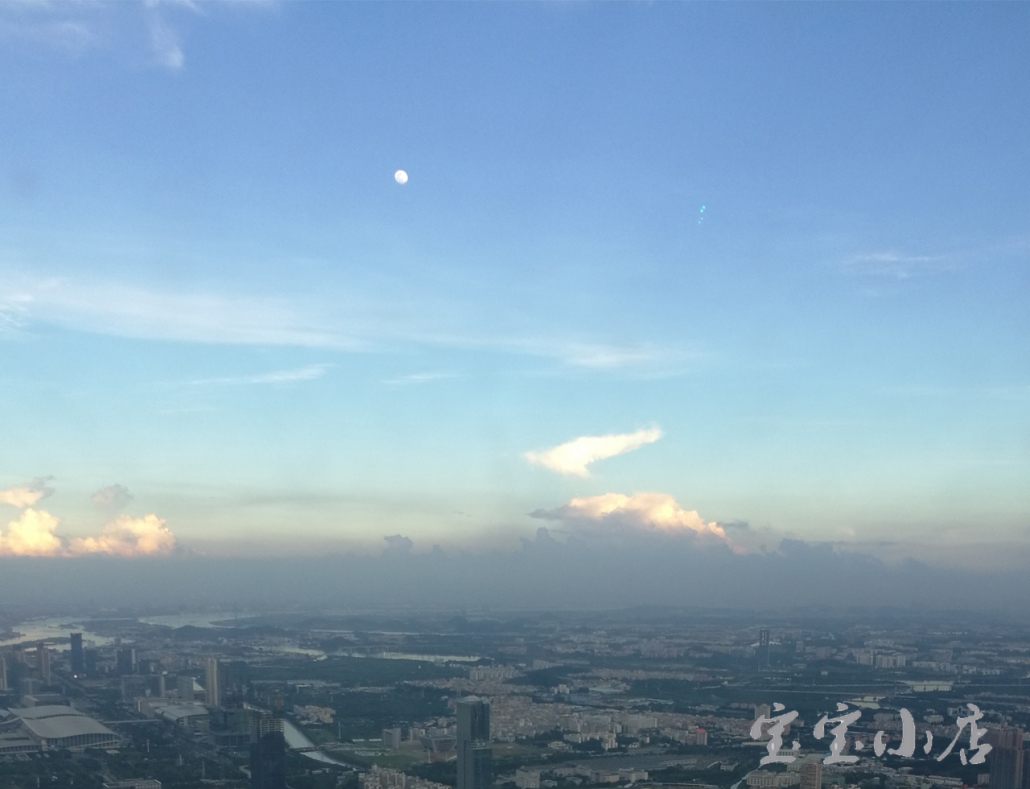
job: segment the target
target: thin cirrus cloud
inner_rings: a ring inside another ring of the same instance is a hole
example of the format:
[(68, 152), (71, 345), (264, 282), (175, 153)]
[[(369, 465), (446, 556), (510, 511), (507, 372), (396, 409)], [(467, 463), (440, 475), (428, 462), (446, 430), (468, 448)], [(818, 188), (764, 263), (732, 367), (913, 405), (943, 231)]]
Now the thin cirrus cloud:
[(274, 384), (316, 380), (322, 377), (332, 365), (326, 364), (313, 364), (299, 368), (275, 371), (247, 376), (234, 376), (192, 380), (189, 385), (251, 385)]
[(532, 464), (543, 466), (560, 474), (586, 477), (590, 475), (588, 467), (595, 462), (631, 451), (655, 442), (663, 436), (658, 426), (629, 433), (594, 436), (582, 436), (548, 449), (524, 452), (524, 457)]
[[(153, 513), (140, 517), (122, 515), (106, 523), (98, 534), (85, 537), (66, 539), (57, 534), (60, 519), (45, 510), (37, 510), (32, 507), (46, 491), (19, 486), (0, 492), (4, 502), (19, 507), (22, 511), (18, 517), (8, 523), (6, 530), (0, 530), (0, 556), (34, 556), (63, 557), (90, 554), (103, 554), (126, 557), (168, 554), (176, 547), (176, 539), (163, 520)], [(121, 486), (112, 486), (96, 493), (103, 494), (115, 487), (129, 493)]]
[(165, 292), (114, 283), (92, 284), (60, 279), (24, 283), (18, 289), (8, 285), (9, 293), (0, 295), (0, 306), (15, 326), (22, 327), (36, 321), (74, 330), (137, 339), (169, 340), (207, 344), (305, 347), (355, 351), (365, 348), (365, 344), (344, 332), (312, 317), (310, 311), (276, 298), (201, 293)]
[[(113, 50), (128, 54), (143, 47), (148, 65), (175, 72), (182, 70), (186, 62), (180, 29), (186, 14), (199, 21), (205, 16), (198, 4), (190, 0), (159, 2), (155, 0), (139, 6), (120, 3), (70, 3), (28, 2), (0, 4), (0, 38), (17, 40), (30, 47), (77, 56), (88, 50)], [(247, 3), (236, 0), (230, 4), (235, 8), (272, 4), (263, 0)]]
[[(59, 278), (36, 280), (9, 276), (0, 295), (0, 331), (17, 332), (40, 323), (77, 331), (142, 340), (167, 340), (206, 344), (314, 348), (346, 352), (370, 352), (379, 349), (395, 349), (398, 344), (480, 351), (551, 360), (568, 370), (602, 373), (625, 373), (649, 376), (681, 373), (701, 357), (697, 351), (649, 346), (616, 345), (550, 337), (491, 337), (467, 325), (463, 331), (441, 334), (430, 330), (435, 316), (403, 310), (391, 302), (355, 296), (343, 311), (318, 301), (240, 294), (162, 291), (117, 283), (92, 283)], [(276, 383), (265, 376), (205, 380), (201, 383)], [(416, 378), (388, 383), (420, 383)]]
[(424, 384), (439, 380), (448, 379), (458, 377), (455, 373), (439, 371), (424, 372), (407, 374), (388, 379), (383, 380), (383, 384), (391, 386), (408, 386)]
[(530, 514), (534, 517), (562, 521), (580, 531), (589, 531), (601, 526), (647, 530), (671, 533), (685, 533), (727, 542), (725, 529), (716, 522), (706, 522), (697, 511), (684, 509), (670, 494), (655, 492), (640, 492), (630, 495), (610, 492), (601, 495), (571, 499), (567, 504), (551, 510), (538, 510)]
[(864, 275), (892, 277), (898, 279), (909, 279), (917, 274), (938, 272), (950, 268), (951, 264), (948, 257), (940, 255), (933, 256), (923, 255), (906, 255), (891, 251), (882, 251), (855, 255), (843, 261), (841, 267), (845, 272)]
[(185, 55), (181, 45), (178, 31), (163, 20), (160, 16), (153, 14), (148, 24), (150, 47), (153, 64), (174, 71), (181, 70), (185, 63)]

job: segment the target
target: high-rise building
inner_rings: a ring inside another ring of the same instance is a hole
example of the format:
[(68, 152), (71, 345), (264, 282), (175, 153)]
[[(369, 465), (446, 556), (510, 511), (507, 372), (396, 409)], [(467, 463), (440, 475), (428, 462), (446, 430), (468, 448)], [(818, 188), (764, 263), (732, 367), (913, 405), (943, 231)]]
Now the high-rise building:
[(1024, 789), (1024, 763), (1026, 755), (1023, 749), (1024, 731), (1015, 727), (999, 727), (990, 729), (984, 739), (993, 747), (987, 758), (990, 769), (989, 786), (993, 789)]
[(492, 789), (492, 749), (490, 743), (490, 708), (488, 703), (480, 700), (458, 701), (457, 708), (457, 789)]
[(45, 684), (49, 684), (51, 680), (50, 657), (50, 653), (45, 643), (41, 641), (37, 645), (37, 670), (40, 678)]
[(286, 748), (283, 719), (279, 717), (266, 715), (253, 719), (252, 740), (250, 753), (251, 789), (286, 789)]
[(183, 674), (177, 677), (177, 689), (179, 698), (183, 700), (194, 701), (195, 699), (194, 687), (195, 681), (192, 675)]
[(802, 764), (800, 770), (800, 789), (822, 789), (822, 763), (819, 761), (807, 761)]
[(756, 655), (761, 663), (766, 665), (769, 663), (770, 641), (770, 630), (762, 628), (764, 629), (760, 629), (758, 651), (757, 649)]
[(96, 675), (97, 671), (97, 651), (94, 649), (86, 649), (84, 652), (84, 672), (86, 676), (92, 677)]
[(0, 654), (0, 691), (5, 691), (8, 689), (6, 660), (4, 655)]
[(219, 662), (217, 658), (207, 658), (205, 672), (205, 703), (210, 706), (220, 706), (221, 702), (219, 667)]
[(122, 648), (117, 651), (117, 669), (119, 674), (126, 675), (135, 673), (137, 669), (137, 663), (136, 650), (133, 648)]
[(82, 633), (71, 633), (70, 638), (70, 649), (71, 671), (74, 676), (82, 676), (85, 672), (85, 666)]

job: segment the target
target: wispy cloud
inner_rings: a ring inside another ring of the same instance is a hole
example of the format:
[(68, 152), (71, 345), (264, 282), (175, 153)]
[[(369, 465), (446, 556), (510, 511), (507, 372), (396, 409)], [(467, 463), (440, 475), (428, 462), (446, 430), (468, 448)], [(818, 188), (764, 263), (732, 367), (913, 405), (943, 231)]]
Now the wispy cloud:
[(629, 373), (639, 377), (660, 377), (672, 374), (680, 374), (694, 367), (703, 358), (703, 354), (696, 350), (662, 347), (646, 344), (621, 344), (564, 340), (552, 338), (541, 338), (482, 341), (512, 352), (556, 360), (565, 368), (587, 372)]
[(309, 311), (282, 299), (194, 292), (159, 291), (113, 283), (92, 284), (52, 278), (27, 283), (0, 296), (0, 301), (24, 324), (34, 320), (83, 331), (134, 338), (225, 344), (332, 348), (339, 350), (359, 350), (364, 344), (312, 316)]
[(925, 384), (923, 385), (904, 385), (888, 387), (881, 390), (883, 394), (893, 396), (919, 398), (987, 398), (1018, 401), (1030, 398), (1030, 384), (989, 385), (985, 384), (975, 385), (947, 385)]
[(185, 55), (182, 48), (178, 31), (172, 27), (155, 10), (150, 13), (149, 26), (149, 34), (150, 48), (154, 64), (175, 71), (181, 70), (185, 63)]
[(588, 466), (594, 462), (628, 452), (659, 440), (663, 434), (659, 428), (655, 427), (624, 434), (611, 434), (600, 436), (582, 436), (557, 446), (543, 450), (526, 452), (524, 456), (530, 463), (541, 465), (562, 474), (585, 477), (589, 476)]
[[(0, 3), (0, 39), (18, 40), (29, 47), (79, 55), (88, 50), (124, 50), (131, 52), (145, 51), (144, 60), (153, 66), (173, 71), (181, 71), (186, 62), (181, 29), (189, 17), (203, 17), (203, 5), (187, 0), (167, 1), (150, 0), (141, 4), (89, 2), (48, 2), (42, 1)], [(239, 0), (222, 0), (222, 4), (239, 7), (271, 5), (270, 1), (244, 3)]]
[[(38, 10), (30, 16), (24, 9), (16, 15), (12, 13), (12, 5), (7, 3), (6, 8), (0, 8), (0, 39), (19, 40), (31, 46), (44, 48), (72, 54), (79, 54), (98, 44), (98, 37), (87, 21), (81, 19), (40, 17)], [(31, 8), (30, 4), (25, 4), (25, 8)], [(31, 4), (41, 7), (45, 4)]]
[(444, 379), (449, 379), (457, 377), (456, 373), (441, 371), (432, 371), (428, 372), (422, 372), (403, 375), (388, 379), (384, 379), (382, 383), (392, 386), (409, 386), (422, 384)]
[(611, 370), (651, 364), (668, 358), (666, 354), (654, 348), (623, 346), (583, 343), (566, 343), (556, 346), (553, 353), (571, 366), (597, 370)]
[(25, 322), (25, 316), (32, 298), (28, 294), (19, 292), (5, 293), (0, 292), (0, 335), (6, 332), (13, 332), (23, 327)]
[[(345, 309), (311, 298), (258, 297), (242, 293), (180, 292), (151, 289), (114, 282), (93, 283), (62, 278), (34, 279), (8, 274), (0, 287), (0, 325), (15, 333), (40, 322), (74, 330), (121, 337), (211, 344), (319, 348), (349, 352), (395, 349), (401, 345), (480, 351), (548, 360), (558, 365), (543, 374), (576, 371), (646, 377), (680, 374), (694, 367), (702, 355), (698, 351), (651, 346), (569, 340), (558, 336), (491, 336), (468, 326), (465, 332), (440, 333), (427, 329), (438, 321), (433, 314), (414, 312), (397, 304), (355, 297)], [(454, 375), (448, 372), (428, 371), (390, 379), (387, 383), (398, 385), (422, 383)], [(266, 383), (275, 381), (247, 380), (208, 381), (204, 383)]]
[(187, 382), (191, 385), (256, 385), (286, 383), (315, 380), (322, 377), (332, 365), (326, 364), (312, 364), (304, 367), (245, 376), (235, 376), (200, 379)]
[(906, 255), (893, 251), (883, 251), (855, 255), (841, 261), (841, 268), (846, 272), (859, 275), (886, 276), (898, 279), (908, 279), (918, 274), (933, 273), (947, 270), (953, 267), (953, 261), (950, 256)]

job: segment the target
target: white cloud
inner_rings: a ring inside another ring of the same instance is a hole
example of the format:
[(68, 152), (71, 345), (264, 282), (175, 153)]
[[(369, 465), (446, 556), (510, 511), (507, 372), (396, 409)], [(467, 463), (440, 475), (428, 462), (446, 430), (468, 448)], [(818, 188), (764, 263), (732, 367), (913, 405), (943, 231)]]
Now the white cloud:
[(91, 499), (95, 507), (102, 510), (115, 511), (120, 509), (130, 502), (133, 497), (127, 488), (119, 484), (114, 484), (101, 489), (92, 494)]
[(32, 297), (24, 293), (0, 293), (0, 334), (8, 331), (12, 332), (24, 326), (24, 316), (27, 310), (27, 306)]
[(855, 255), (843, 261), (842, 266), (845, 271), (860, 274), (886, 276), (907, 280), (918, 273), (926, 273), (942, 271), (951, 267), (946, 256), (903, 255), (892, 250)]
[(584, 371), (629, 373), (641, 377), (652, 377), (683, 373), (705, 356), (697, 349), (661, 347), (648, 344), (628, 345), (567, 340), (557, 337), (536, 338), (483, 339), (467, 344), (473, 347), (495, 347), (515, 353), (555, 360), (567, 368)]
[(667, 532), (691, 532), (696, 535), (727, 541), (725, 530), (717, 522), (705, 522), (696, 510), (686, 510), (669, 494), (653, 492), (642, 492), (629, 495), (617, 493), (607, 493), (596, 496), (571, 499), (567, 504), (553, 510), (535, 512), (534, 516), (565, 521), (581, 527), (586, 524), (602, 524)]
[(19, 508), (24, 508), (33, 506), (41, 499), (51, 494), (52, 490), (45, 486), (46, 479), (38, 479), (33, 482), (11, 487), (5, 490), (0, 490), (0, 502)]
[(656, 427), (623, 434), (612, 434), (601, 436), (582, 436), (560, 445), (545, 450), (525, 452), (524, 456), (529, 462), (546, 467), (559, 473), (584, 477), (589, 476), (588, 466), (594, 462), (628, 452), (659, 440), (662, 435), (661, 430)]
[(59, 523), (58, 519), (45, 511), (38, 511), (30, 508), (23, 511), (18, 519), (8, 523), (6, 536), (0, 533), (0, 555), (19, 556), (47, 556), (60, 555), (63, 550), (62, 542), (54, 533)]
[(662, 360), (663, 354), (656, 349), (643, 347), (628, 347), (583, 343), (569, 343), (559, 346), (558, 350), (561, 358), (568, 364), (577, 367), (600, 370), (609, 370), (635, 366), (647, 365)]
[[(0, 530), (0, 556), (66, 556), (101, 553), (126, 557), (167, 554), (176, 546), (176, 539), (163, 520), (152, 513), (139, 518), (123, 515), (105, 524), (98, 535), (66, 540), (55, 533), (61, 521), (47, 511), (34, 509), (30, 506), (50, 491), (38, 486), (21, 486), (0, 492), (3, 501), (25, 508), (18, 518), (7, 523), (6, 534)], [(112, 508), (123, 505), (131, 496), (123, 486), (112, 485), (93, 494), (94, 505), (105, 508)]]
[(173, 340), (215, 344), (311, 347), (357, 350), (363, 345), (340, 331), (317, 323), (310, 315), (311, 311), (274, 298), (255, 298), (240, 294), (227, 296), (205, 293), (162, 292), (114, 283), (93, 284), (53, 278), (48, 280), (27, 283), (5, 301), (17, 307), (21, 323), (34, 319), (77, 330), (142, 339)]
[(414, 373), (398, 376), (394, 378), (386, 379), (381, 383), (394, 386), (407, 386), (428, 383), (433, 381), (457, 377), (456, 374), (447, 372), (438, 371), (436, 372), (430, 372)]
[[(342, 304), (313, 296), (303, 299), (228, 293), (165, 291), (112, 282), (91, 282), (57, 277), (41, 279), (5, 271), (0, 289), (0, 327), (13, 332), (40, 323), (111, 336), (229, 345), (301, 347), (356, 352), (395, 348), (399, 345), (486, 351), (556, 361), (559, 370), (625, 374), (649, 377), (683, 373), (702, 356), (698, 351), (642, 345), (619, 345), (566, 340), (560, 336), (515, 337), (478, 332), (472, 327), (449, 333), (434, 331), (435, 325), (462, 313), (454, 304), (446, 309), (446, 319), (436, 312), (393, 301), (351, 293)], [(419, 383), (451, 374), (431, 372), (389, 380), (390, 384)], [(207, 383), (268, 383), (260, 379), (204, 381)]]
[(320, 378), (332, 366), (328, 364), (312, 364), (305, 367), (246, 376), (238, 376), (207, 379), (200, 379), (188, 382), (192, 385), (244, 385), (284, 383), (314, 380)]
[[(60, 51), (76, 56), (90, 49), (110, 50), (135, 60), (134, 54), (142, 50), (149, 65), (174, 71), (180, 71), (185, 65), (185, 54), (182, 46), (180, 29), (189, 18), (204, 17), (204, 8), (191, 0), (163, 1), (149, 0), (142, 4), (89, 2), (30, 2), (0, 3), (0, 39), (18, 40), (32, 47)], [(237, 2), (223, 3), (236, 7), (271, 5), (271, 2)]]
[(173, 550), (177, 542), (174, 536), (165, 525), (165, 521), (154, 514), (149, 514), (140, 518), (123, 515), (105, 525), (97, 537), (75, 538), (70, 541), (69, 550), (71, 554), (99, 553), (126, 557), (167, 554)]
[(180, 44), (178, 32), (171, 27), (154, 13), (149, 24), (149, 33), (151, 53), (155, 64), (175, 71), (183, 69), (185, 61), (185, 56)]

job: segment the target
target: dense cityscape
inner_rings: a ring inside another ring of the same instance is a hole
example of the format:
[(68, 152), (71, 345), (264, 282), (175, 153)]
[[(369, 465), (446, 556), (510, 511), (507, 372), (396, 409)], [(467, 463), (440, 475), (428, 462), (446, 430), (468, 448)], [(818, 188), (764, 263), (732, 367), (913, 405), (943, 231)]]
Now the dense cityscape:
[(757, 622), (742, 614), (713, 614), (656, 608), (604, 613), (282, 613), (228, 612), (143, 616), (111, 611), (93, 616), (0, 621), (0, 788), (29, 789), (33, 786), (138, 789), (205, 786), (384, 789), (562, 789), (612, 785), (637, 787), (855, 789), (988, 787), (992, 789), (1025, 789), (1030, 769), (1022, 734), (1030, 722), (1030, 631), (1023, 625), (953, 616), (919, 620), (908, 615), (775, 617)]

